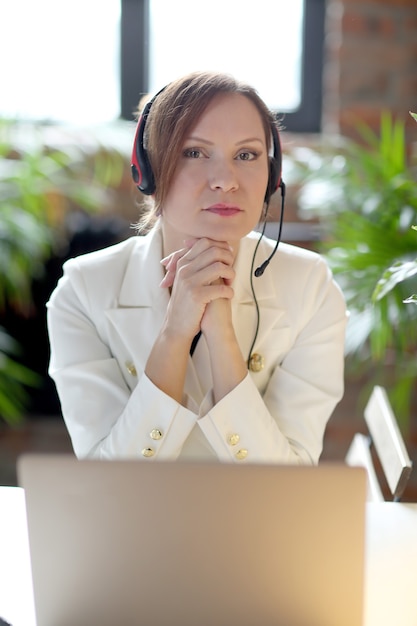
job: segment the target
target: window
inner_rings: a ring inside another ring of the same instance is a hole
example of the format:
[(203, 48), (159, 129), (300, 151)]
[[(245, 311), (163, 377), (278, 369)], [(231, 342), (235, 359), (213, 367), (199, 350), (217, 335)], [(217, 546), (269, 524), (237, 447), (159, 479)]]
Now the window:
[(132, 120), (141, 94), (154, 92), (173, 78), (190, 70), (204, 68), (225, 70), (253, 84), (272, 109), (284, 114), (284, 127), (290, 131), (315, 132), (320, 131), (323, 45), (325, 0), (258, 0), (250, 4), (240, 0), (98, 0), (73, 0), (69, 4), (53, 0), (15, 0), (0, 3), (2, 78), (2, 96), (0, 100), (0, 117), (80, 124), (104, 123), (120, 118)]
[(55, 0), (14, 0), (0, 3), (0, 21), (2, 28), (0, 43), (0, 54), (2, 61), (0, 116), (29, 120), (62, 121), (76, 123), (105, 122), (120, 117), (120, 83), (119, 60), (120, 38), (120, 0), (72, 0), (68, 3)]
[(122, 116), (131, 120), (141, 93), (154, 93), (173, 78), (194, 69), (211, 69), (227, 71), (253, 84), (270, 107), (277, 112), (284, 114), (284, 125), (287, 130), (306, 132), (320, 131), (323, 45), (325, 0), (292, 0), (291, 4), (283, 0), (259, 0), (250, 6), (240, 0), (213, 0), (203, 3), (192, 0), (122, 0)]
[[(242, 10), (242, 0), (212, 0), (204, 5), (194, 0), (177, 0), (170, 2), (163, 0), (149, 0), (149, 84), (151, 92), (155, 92), (174, 78), (190, 71), (202, 69), (224, 70), (257, 87), (262, 97), (273, 110), (292, 111), (299, 107), (301, 99), (301, 65), (303, 0), (256, 0), (257, 10)], [(282, 15), (286, 15), (284, 28)], [(284, 64), (276, 61), (285, 58)]]

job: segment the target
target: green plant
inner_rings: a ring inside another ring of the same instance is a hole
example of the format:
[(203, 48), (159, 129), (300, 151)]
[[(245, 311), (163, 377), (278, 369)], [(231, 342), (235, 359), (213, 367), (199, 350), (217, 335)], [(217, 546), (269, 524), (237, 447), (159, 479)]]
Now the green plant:
[[(415, 173), (407, 161), (404, 121), (394, 121), (389, 114), (383, 114), (378, 135), (363, 125), (358, 125), (361, 141), (345, 140), (335, 145), (326, 145), (303, 156), (294, 155), (295, 170), (303, 177), (299, 201), (301, 211), (320, 218), (324, 234), (321, 250), (326, 256), (345, 295), (350, 313), (346, 345), (349, 367), (370, 373), (372, 384), (378, 381), (389, 389), (392, 402), (404, 428), (408, 425), (411, 397), (417, 381), (417, 307), (403, 306), (409, 294), (406, 286), (416, 285), (415, 257), (416, 241), (412, 227), (417, 221), (417, 187)], [(382, 297), (375, 297), (376, 290), (381, 289), (381, 275), (387, 278), (386, 269), (402, 262), (403, 275), (391, 273), (392, 280)]]
[(0, 327), (0, 415), (9, 423), (18, 423), (20, 420), (28, 399), (27, 388), (35, 386), (40, 383), (38, 375), (22, 365), (13, 358), (19, 356), (20, 352), (19, 345), (4, 329)]
[[(395, 261), (393, 265), (386, 269), (378, 282), (372, 295), (373, 302), (377, 302), (387, 295), (396, 285), (405, 281), (417, 274), (417, 258), (409, 261)], [(417, 304), (417, 294), (412, 294), (403, 301), (406, 304), (412, 303)], [(413, 225), (412, 228), (417, 231), (417, 226)]]
[[(373, 294), (373, 301), (376, 302), (383, 298), (388, 293), (398, 284), (403, 282), (408, 279), (417, 274), (417, 258), (409, 261), (395, 261), (393, 265), (386, 269), (378, 282)], [(417, 304), (417, 294), (413, 294), (404, 300), (405, 305), (406, 304), (412, 303)], [(410, 114), (416, 122), (417, 120), (417, 114), (410, 112)], [(417, 226), (413, 224), (412, 228), (417, 231)]]
[[(32, 288), (33, 281), (42, 277), (46, 261), (52, 252), (65, 244), (65, 216), (76, 207), (93, 212), (106, 205), (109, 189), (120, 180), (124, 166), (122, 155), (116, 151), (103, 150), (96, 140), (93, 151), (68, 141), (66, 149), (51, 147), (45, 140), (43, 127), (26, 127), (10, 120), (0, 120), (0, 314), (6, 310), (12, 311), (17, 315), (28, 315), (33, 307)], [(0, 418), (10, 423), (18, 421), (24, 411), (28, 397), (28, 388), (38, 384), (40, 377), (20, 363), (19, 344), (0, 326)]]

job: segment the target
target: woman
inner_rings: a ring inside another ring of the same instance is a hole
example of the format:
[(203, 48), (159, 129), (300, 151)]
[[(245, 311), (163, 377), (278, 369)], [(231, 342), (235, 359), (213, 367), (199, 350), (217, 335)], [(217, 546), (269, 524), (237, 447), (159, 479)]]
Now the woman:
[(148, 104), (139, 122), (134, 149), (133, 175), (140, 188), (151, 197), (151, 206), (140, 226), (149, 232), (111, 247), (70, 260), (64, 265), (64, 273), (48, 304), (48, 324), (51, 348), (50, 374), (55, 381), (74, 450), (78, 457), (165, 459), (188, 458), (243, 462), (318, 463), (326, 424), (343, 391), (344, 336), (346, 320), (345, 302), (323, 259), (315, 253), (282, 243), (274, 255), (275, 243), (253, 231), (259, 221), (265, 219), (271, 193), (280, 185), (280, 146), (274, 119), (254, 89), (220, 73), (193, 73), (170, 84)]

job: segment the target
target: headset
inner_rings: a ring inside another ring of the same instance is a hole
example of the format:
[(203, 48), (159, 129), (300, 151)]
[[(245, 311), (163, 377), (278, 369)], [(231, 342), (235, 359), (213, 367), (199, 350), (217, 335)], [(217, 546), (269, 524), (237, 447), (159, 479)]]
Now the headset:
[[(140, 116), (137, 124), (132, 152), (131, 163), (131, 169), (132, 177), (138, 189), (145, 195), (154, 195), (156, 187), (154, 177), (146, 149), (144, 145), (144, 134), (147, 120), (152, 106), (157, 97), (166, 89), (166, 86), (161, 89), (146, 103)], [(278, 129), (275, 123), (271, 124), (272, 146), (272, 154), (269, 158), (269, 173), (265, 199), (266, 206), (267, 208), (272, 194), (280, 188), (282, 197), (278, 239), (275, 247), (271, 255), (255, 270), (254, 275), (257, 277), (261, 277), (270, 261), (276, 252), (281, 238), (285, 192), (285, 185), (282, 179), (282, 152), (280, 139)], [(266, 221), (258, 243), (258, 245), (264, 233)]]

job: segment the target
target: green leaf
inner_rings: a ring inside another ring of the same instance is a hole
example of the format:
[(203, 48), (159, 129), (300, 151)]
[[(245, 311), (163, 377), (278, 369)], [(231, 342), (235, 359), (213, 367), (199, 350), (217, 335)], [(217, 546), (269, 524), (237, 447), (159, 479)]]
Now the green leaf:
[(417, 274), (417, 259), (413, 261), (403, 262), (396, 262), (386, 270), (379, 281), (372, 295), (372, 299), (374, 302), (379, 300), (385, 296), (389, 292), (399, 283)]
[(411, 112), (409, 112), (412, 117), (413, 117), (416, 122), (417, 120), (417, 114), (410, 111)]

